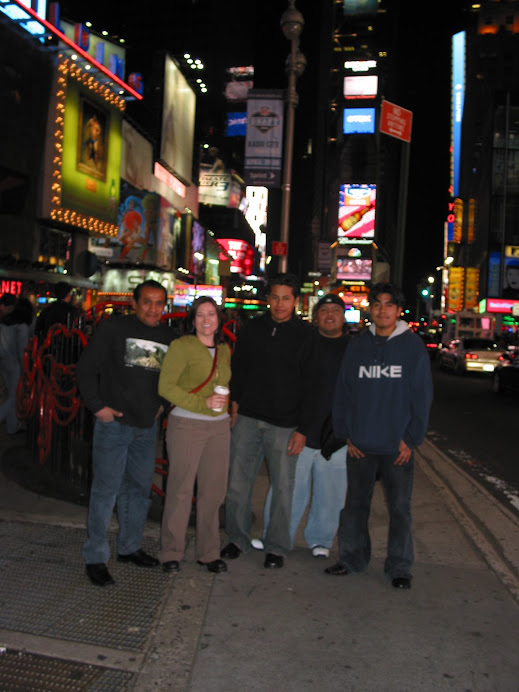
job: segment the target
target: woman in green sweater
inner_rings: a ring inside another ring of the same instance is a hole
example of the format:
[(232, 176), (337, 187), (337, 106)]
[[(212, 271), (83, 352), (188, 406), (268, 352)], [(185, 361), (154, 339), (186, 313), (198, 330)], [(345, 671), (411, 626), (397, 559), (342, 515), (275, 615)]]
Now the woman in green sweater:
[[(195, 301), (188, 316), (188, 327), (192, 332), (172, 342), (165, 357), (159, 380), (159, 394), (175, 405), (169, 417), (166, 438), (169, 462), (168, 480), (161, 532), (161, 547), (159, 558), (165, 572), (177, 572), (185, 551), (185, 539), (190, 513), (195, 480), (197, 481), (196, 542), (197, 561), (212, 572), (224, 572), (228, 568), (220, 558), (219, 510), (225, 499), (228, 473), (230, 438), (230, 418), (228, 413), (230, 369), (230, 350), (227, 344), (220, 343), (221, 313), (216, 303), (210, 297), (201, 297)], [(222, 387), (226, 394), (214, 392), (217, 386)]]

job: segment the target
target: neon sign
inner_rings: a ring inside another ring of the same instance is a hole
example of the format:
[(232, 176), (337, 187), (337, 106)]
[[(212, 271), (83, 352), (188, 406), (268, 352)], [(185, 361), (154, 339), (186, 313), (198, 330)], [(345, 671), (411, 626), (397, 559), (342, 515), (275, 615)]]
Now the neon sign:
[[(108, 69), (97, 60), (88, 54), (84, 49), (69, 38), (58, 28), (44, 18), (39, 16), (37, 12), (30, 7), (26, 7), (21, 0), (11, 0), (8, 2), (0, 2), (0, 8), (5, 14), (25, 28), (29, 33), (45, 35), (50, 33), (72, 49), (92, 66), (101, 72), (122, 88), (130, 95), (138, 100), (142, 100), (143, 96), (138, 91), (127, 84), (116, 74)], [(83, 36), (80, 39), (85, 40)]]

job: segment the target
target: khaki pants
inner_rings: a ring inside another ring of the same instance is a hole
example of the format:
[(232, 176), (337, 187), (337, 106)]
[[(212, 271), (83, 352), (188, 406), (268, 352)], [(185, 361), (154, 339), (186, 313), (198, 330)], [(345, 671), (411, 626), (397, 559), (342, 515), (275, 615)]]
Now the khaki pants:
[(186, 533), (190, 515), (195, 479), (197, 480), (196, 517), (196, 559), (206, 563), (220, 558), (219, 510), (225, 499), (228, 475), (230, 439), (230, 418), (217, 421), (197, 420), (172, 415), (169, 420), (166, 438), (169, 462), (169, 468), (165, 503), (161, 531), (161, 547), (159, 558), (162, 563), (174, 560), (180, 561), (184, 556)]

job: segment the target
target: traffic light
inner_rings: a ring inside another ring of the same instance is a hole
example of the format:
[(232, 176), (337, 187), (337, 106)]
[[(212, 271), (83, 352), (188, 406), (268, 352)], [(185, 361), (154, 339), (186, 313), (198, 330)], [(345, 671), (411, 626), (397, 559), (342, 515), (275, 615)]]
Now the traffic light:
[(428, 288), (423, 288), (421, 291), (421, 293), (422, 297), (427, 298), (430, 296), (430, 289)]

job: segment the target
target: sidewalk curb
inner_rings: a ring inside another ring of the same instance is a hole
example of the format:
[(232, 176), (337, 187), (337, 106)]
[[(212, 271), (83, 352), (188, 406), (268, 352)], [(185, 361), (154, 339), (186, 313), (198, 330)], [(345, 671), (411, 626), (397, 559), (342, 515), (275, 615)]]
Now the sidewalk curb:
[(473, 545), (481, 554), (488, 565), (510, 592), (515, 601), (519, 604), (519, 518), (501, 503), (488, 491), (427, 439), (418, 450), (417, 461), (429, 480), (437, 490)]

